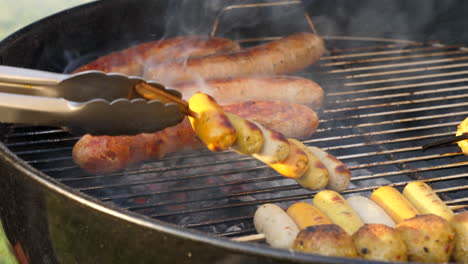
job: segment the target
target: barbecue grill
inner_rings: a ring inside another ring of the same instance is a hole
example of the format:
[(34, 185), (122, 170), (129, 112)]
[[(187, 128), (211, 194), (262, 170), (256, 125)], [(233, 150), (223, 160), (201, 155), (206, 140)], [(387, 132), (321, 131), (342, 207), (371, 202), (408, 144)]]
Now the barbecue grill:
[[(255, 234), (252, 218), (257, 206), (266, 203), (276, 203), (284, 208), (299, 200), (309, 201), (317, 193), (303, 189), (294, 180), (286, 179), (256, 160), (230, 151), (215, 153), (203, 150), (177, 154), (117, 173), (102, 175), (87, 175), (72, 162), (71, 151), (78, 138), (59, 128), (1, 124), (1, 172), (5, 180), (1, 187), (1, 214), (8, 235), (16, 250), (23, 251), (34, 262), (54, 263), (58, 261), (86, 263), (99, 262), (125, 263), (139, 258), (142, 262), (155, 260), (172, 263), (226, 262), (231, 263), (281, 262), (330, 263), (369, 263), (368, 261), (318, 256), (273, 249), (259, 243), (242, 243), (230, 241)], [(468, 203), (468, 160), (456, 145), (422, 151), (422, 144), (454, 135), (457, 126), (468, 114), (468, 49), (463, 45), (446, 45), (436, 42), (423, 42), (395, 39), (349, 36), (328, 36), (317, 27), (325, 38), (328, 52), (317, 64), (298, 74), (316, 80), (327, 91), (326, 104), (319, 112), (320, 124), (318, 131), (304, 143), (325, 149), (346, 163), (352, 171), (351, 187), (343, 195), (359, 194), (367, 196), (380, 185), (391, 185), (401, 189), (408, 181), (422, 180), (430, 184), (453, 210), (462, 211)], [(54, 36), (60, 39), (54, 46), (66, 53), (55, 63), (43, 63), (50, 49), (36, 43), (27, 54), (39, 59), (13, 58), (11, 54), (25, 49), (20, 41), (30, 41), (32, 34), (42, 33), (46, 29), (29, 27), (3, 41), (0, 51), (0, 62), (11, 65), (52, 70), (69, 70), (92, 57), (79, 55), (100, 45), (108, 48), (112, 43), (104, 40), (82, 43), (73, 50), (63, 49), (73, 37)], [(289, 15), (301, 10), (301, 22), (296, 26), (310, 31), (314, 19), (304, 12), (300, 0), (268, 4), (228, 5), (216, 13), (209, 27), (204, 27), (202, 31), (238, 39), (245, 47), (281, 37), (287, 27), (280, 27), (278, 35), (268, 32), (261, 36), (247, 28), (223, 30), (229, 18), (237, 12), (262, 12), (257, 8), (287, 8)], [(112, 5), (105, 3), (93, 3), (44, 20), (39, 25), (50, 24), (58, 28), (67, 28), (57, 24), (64, 15), (74, 24), (87, 25), (79, 16), (85, 14), (90, 17), (104, 8), (126, 9), (138, 14), (155, 4), (141, 2), (143, 7), (132, 6), (124, 1), (117, 1)], [(124, 37), (110, 49), (118, 49), (133, 42)], [(164, 16), (168, 7), (158, 2), (158, 11)], [(66, 56), (75, 58), (65, 62)], [(33, 52), (47, 51), (39, 55)]]

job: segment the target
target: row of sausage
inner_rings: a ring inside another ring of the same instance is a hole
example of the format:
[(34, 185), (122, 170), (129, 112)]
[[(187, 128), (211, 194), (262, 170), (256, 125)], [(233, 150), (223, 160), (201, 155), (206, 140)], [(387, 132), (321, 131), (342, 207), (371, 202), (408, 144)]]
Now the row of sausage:
[(373, 192), (369, 199), (362, 196), (352, 196), (346, 199), (337, 192), (330, 190), (319, 191), (314, 197), (312, 203), (298, 202), (290, 206), (286, 211), (274, 204), (265, 204), (259, 207), (254, 216), (254, 224), (258, 233), (264, 234), (266, 242), (272, 247), (292, 249), (297, 251), (328, 256), (357, 257), (373, 260), (396, 261), (415, 261), (420, 262), (443, 263), (452, 259), (459, 263), (468, 263), (468, 212), (462, 212), (456, 215), (437, 195), (426, 183), (419, 181), (408, 183), (401, 194), (397, 189), (387, 186), (380, 187)]

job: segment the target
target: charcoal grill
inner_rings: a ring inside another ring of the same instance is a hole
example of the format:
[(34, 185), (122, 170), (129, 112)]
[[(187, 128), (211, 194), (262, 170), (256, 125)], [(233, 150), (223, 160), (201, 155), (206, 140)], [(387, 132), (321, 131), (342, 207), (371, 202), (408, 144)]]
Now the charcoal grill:
[[(323, 257), (272, 249), (260, 244), (231, 242), (230, 238), (240, 239), (255, 233), (252, 218), (257, 206), (266, 203), (275, 203), (285, 208), (296, 201), (309, 201), (317, 193), (305, 190), (292, 180), (284, 178), (254, 159), (231, 152), (214, 153), (204, 150), (178, 154), (117, 173), (105, 175), (88, 175), (74, 164), (71, 155), (72, 147), (79, 138), (57, 128), (4, 124), (1, 128), (2, 173), (6, 179), (1, 189), (2, 194), (12, 194), (11, 190), (15, 190), (14, 199), (2, 195), (2, 217), (9, 236), (16, 249), (20, 248), (39, 262), (73, 261), (84, 262), (124, 262), (139, 257), (142, 262), (157, 259), (163, 262), (209, 262), (245, 263), (266, 262), (350, 263), (348, 259)], [(324, 35), (329, 51), (318, 64), (298, 74), (314, 79), (327, 90), (326, 104), (320, 111), (320, 125), (318, 131), (304, 143), (325, 149), (346, 163), (352, 171), (352, 184), (350, 189), (342, 193), (346, 196), (356, 194), (367, 196), (380, 185), (391, 185), (401, 189), (408, 181), (422, 180), (431, 185), (447, 204), (457, 211), (465, 210), (468, 200), (468, 160), (456, 145), (422, 151), (421, 146), (426, 143), (454, 135), (458, 123), (468, 116), (468, 49), (463, 45), (445, 45), (440, 43), (364, 37), (340, 37)], [(217, 35), (224, 16), (232, 10), (252, 7), (243, 5), (232, 5), (223, 9), (216, 18), (210, 34)], [(281, 37), (276, 35), (238, 38), (246, 46)], [(90, 12), (103, 3), (86, 5), (81, 11)], [(304, 16), (305, 25), (311, 27), (311, 18)], [(298, 5), (300, 1), (290, 1), (281, 4)], [(43, 242), (39, 247), (36, 239), (41, 237)], [(356, 263), (368, 263), (362, 260), (352, 260)]]

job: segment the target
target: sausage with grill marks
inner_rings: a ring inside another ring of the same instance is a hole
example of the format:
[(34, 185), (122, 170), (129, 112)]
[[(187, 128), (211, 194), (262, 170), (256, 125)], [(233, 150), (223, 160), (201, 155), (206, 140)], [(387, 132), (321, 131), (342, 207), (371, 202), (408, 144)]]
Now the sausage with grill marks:
[(173, 38), (159, 40), (136, 45), (126, 49), (108, 54), (75, 70), (75, 72), (79, 72), (89, 70), (97, 70), (107, 72), (116, 72), (128, 75), (142, 76), (143, 71), (143, 65), (156, 65), (171, 60), (182, 60), (191, 57), (197, 57), (210, 55), (221, 52), (240, 50), (240, 46), (235, 42), (225, 38), (197, 36), (181, 36)]
[(323, 103), (324, 93), (323, 89), (316, 82), (306, 79), (293, 76), (257, 76), (255, 77), (227, 78), (226, 79), (208, 80), (204, 82), (198, 82), (184, 83), (173, 87), (181, 92), (184, 98), (188, 99), (197, 92), (209, 93), (219, 104), (249, 100), (278, 100), (293, 103), (307, 105), (313, 109), (317, 109), (321, 107)]
[(323, 39), (316, 34), (310, 33), (296, 33), (276, 41), (274, 41), (261, 45), (232, 52), (196, 58), (191, 58), (182, 62), (170, 62), (152, 66), (146, 67), (143, 75), (145, 79), (156, 80), (166, 85), (200, 80), (219, 79), (231, 77), (256, 76), (277, 75), (293, 73), (313, 64), (321, 57), (325, 50)]
[[(202, 148), (203, 144), (197, 138), (187, 118), (179, 124), (154, 133), (141, 134), (133, 136), (98, 136), (86, 135), (77, 142), (73, 149), (73, 160), (84, 170), (93, 174), (115, 172), (146, 161), (159, 159), (171, 153)], [(316, 113), (309, 108), (301, 105), (290, 104), (274, 101), (251, 101), (221, 107), (226, 111), (241, 116), (246, 119), (253, 120), (269, 128), (273, 123), (277, 131), (288, 137), (294, 137), (298, 135), (306, 136), (310, 136), (316, 128), (318, 121)], [(249, 105), (254, 107), (245, 110)], [(305, 124), (304, 120), (311, 120)], [(271, 114), (282, 111), (280, 114)]]

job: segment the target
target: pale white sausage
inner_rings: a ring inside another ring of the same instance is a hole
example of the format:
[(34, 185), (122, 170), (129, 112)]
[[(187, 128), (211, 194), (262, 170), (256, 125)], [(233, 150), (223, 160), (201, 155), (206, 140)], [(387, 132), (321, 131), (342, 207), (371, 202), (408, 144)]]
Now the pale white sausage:
[(353, 196), (347, 199), (350, 206), (356, 211), (363, 221), (364, 223), (369, 224), (383, 224), (393, 228), (395, 228), (395, 223), (387, 213), (379, 206), (371, 200), (365, 197), (361, 196)]
[(254, 216), (254, 224), (256, 229), (258, 233), (264, 233), (266, 241), (270, 246), (277, 248), (282, 248), (286, 249), (291, 248), (294, 241), (299, 231), (298, 227), (282, 208), (274, 204), (264, 204), (257, 209)]

